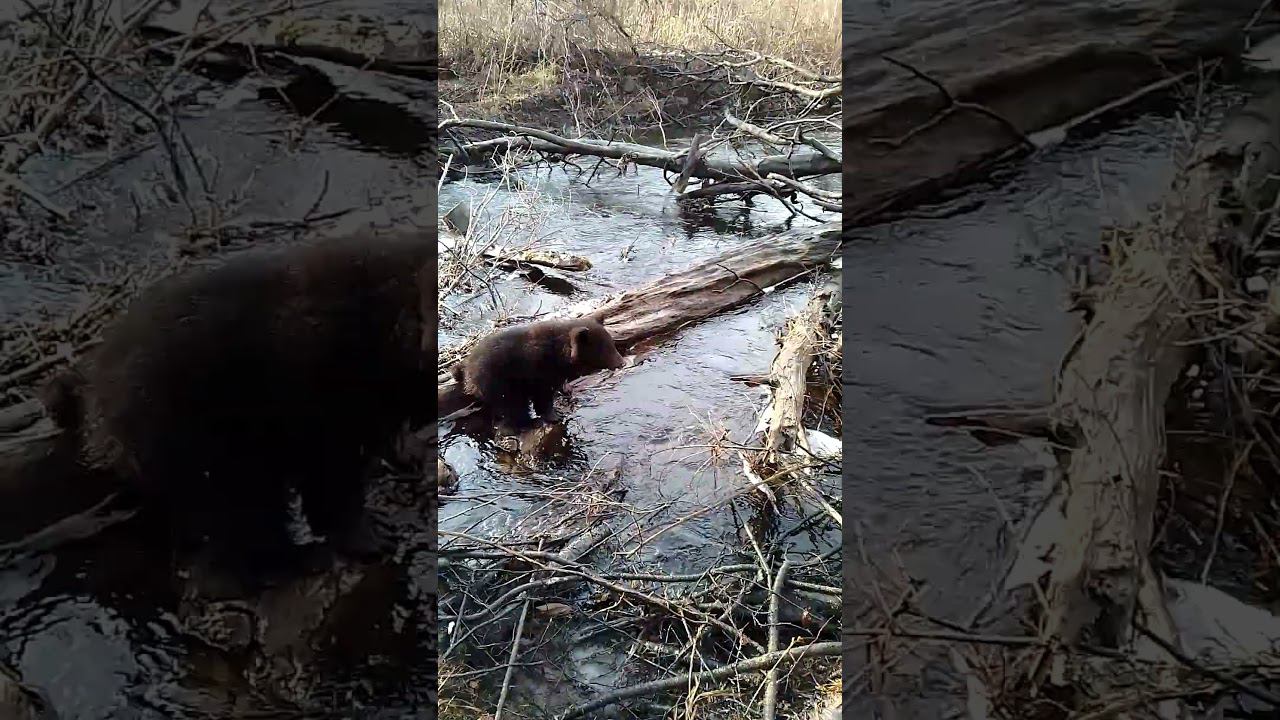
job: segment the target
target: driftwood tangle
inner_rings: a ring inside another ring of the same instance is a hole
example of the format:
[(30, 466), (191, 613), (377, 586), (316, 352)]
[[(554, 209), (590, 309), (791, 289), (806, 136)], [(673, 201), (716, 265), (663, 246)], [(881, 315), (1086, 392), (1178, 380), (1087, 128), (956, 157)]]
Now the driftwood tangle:
[[(643, 341), (671, 332), (734, 307), (761, 295), (769, 288), (804, 275), (830, 262), (840, 249), (840, 223), (828, 223), (784, 232), (761, 239), (607, 301), (598, 311), (605, 313), (604, 323), (623, 352)], [(438, 385), (438, 417), (444, 417), (465, 408), (471, 402), (452, 379)]]

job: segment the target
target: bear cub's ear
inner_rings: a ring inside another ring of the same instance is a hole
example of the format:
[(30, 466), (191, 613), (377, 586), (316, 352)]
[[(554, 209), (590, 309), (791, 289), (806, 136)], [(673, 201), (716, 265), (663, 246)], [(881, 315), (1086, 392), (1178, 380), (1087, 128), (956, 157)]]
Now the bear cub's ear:
[(590, 340), (590, 328), (585, 326), (579, 326), (571, 329), (570, 340), (570, 362), (574, 364), (579, 363), (585, 353), (587, 346)]

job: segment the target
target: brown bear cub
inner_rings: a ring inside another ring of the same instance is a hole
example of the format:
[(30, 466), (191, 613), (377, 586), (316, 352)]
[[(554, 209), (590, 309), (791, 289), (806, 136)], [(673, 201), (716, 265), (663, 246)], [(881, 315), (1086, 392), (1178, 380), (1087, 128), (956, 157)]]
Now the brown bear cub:
[(598, 315), (568, 320), (549, 320), (501, 329), (481, 339), (460, 363), (452, 367), (452, 374), (462, 385), (465, 393), (491, 410), (500, 433), (518, 432), (532, 426), (531, 403), (541, 419), (548, 421), (556, 419), (553, 401), (556, 393), (566, 381), (603, 369), (620, 369), (625, 363)]
[(180, 540), (209, 541), (216, 558), (250, 571), (278, 572), (300, 553), (289, 534), (290, 491), (297, 490), (309, 526), (341, 549), (364, 554), (377, 548), (363, 514), (363, 481), (371, 455), (391, 445), (405, 422), (429, 422), (436, 371), (435, 239), (425, 234), (394, 237), (364, 236), (239, 255), (219, 267), (177, 276), (145, 290), (104, 334), (102, 343), (76, 368), (52, 381), (44, 399), (56, 421), (79, 438), (81, 463), (111, 470), (139, 496), (144, 509)]

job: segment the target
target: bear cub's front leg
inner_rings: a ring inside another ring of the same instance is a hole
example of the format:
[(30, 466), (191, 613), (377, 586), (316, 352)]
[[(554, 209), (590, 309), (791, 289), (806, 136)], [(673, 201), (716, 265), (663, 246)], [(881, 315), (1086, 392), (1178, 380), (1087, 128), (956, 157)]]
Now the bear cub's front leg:
[(495, 406), (495, 429), (499, 435), (518, 435), (523, 431), (532, 427), (535, 423), (530, 411), (530, 398), (524, 393), (509, 393)]
[(546, 387), (540, 388), (534, 393), (533, 400), (533, 405), (539, 419), (546, 423), (550, 423), (558, 421), (560, 417), (554, 406), (554, 400), (558, 389), (558, 385), (551, 385)]

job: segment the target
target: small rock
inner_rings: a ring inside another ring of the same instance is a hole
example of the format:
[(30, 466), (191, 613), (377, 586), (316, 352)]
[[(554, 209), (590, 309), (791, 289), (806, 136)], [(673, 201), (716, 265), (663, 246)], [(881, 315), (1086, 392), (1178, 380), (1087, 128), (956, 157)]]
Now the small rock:
[(1246, 291), (1251, 294), (1263, 294), (1268, 292), (1269, 288), (1269, 284), (1264, 276), (1258, 275), (1250, 276), (1246, 281), (1245, 286)]

